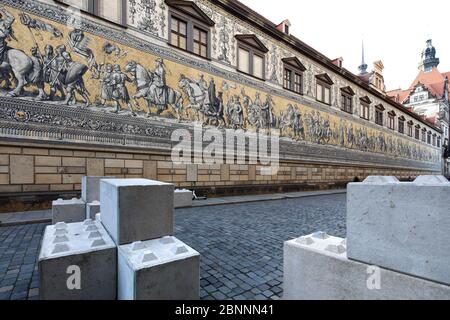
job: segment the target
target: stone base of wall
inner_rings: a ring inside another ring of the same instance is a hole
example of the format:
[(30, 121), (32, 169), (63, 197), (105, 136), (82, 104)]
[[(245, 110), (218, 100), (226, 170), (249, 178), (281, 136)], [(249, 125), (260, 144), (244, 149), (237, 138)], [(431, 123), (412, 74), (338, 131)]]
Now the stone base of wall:
[(169, 154), (124, 148), (120, 149), (68, 146), (22, 143), (11, 143), (0, 145), (0, 212), (43, 209), (48, 207), (50, 201), (57, 198), (78, 196), (81, 186), (82, 176), (114, 176), (118, 178), (146, 178), (173, 183), (178, 188), (187, 188), (196, 190), (199, 194), (211, 196), (234, 195), (340, 188), (344, 188), (348, 182), (361, 181), (371, 175), (391, 175), (403, 180), (412, 179), (419, 175), (440, 173), (400, 168), (370, 166), (366, 167), (343, 164), (332, 164), (292, 162), (281, 162), (279, 172), (273, 176), (260, 175), (261, 166), (255, 165), (174, 165)]

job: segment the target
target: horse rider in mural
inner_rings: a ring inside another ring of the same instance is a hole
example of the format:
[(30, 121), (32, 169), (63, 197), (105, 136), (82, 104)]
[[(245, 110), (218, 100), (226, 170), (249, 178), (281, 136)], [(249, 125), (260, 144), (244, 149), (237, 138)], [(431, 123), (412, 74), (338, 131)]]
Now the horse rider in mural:
[(122, 102), (126, 104), (131, 112), (133, 116), (137, 116), (130, 101), (130, 97), (126, 86), (126, 82), (135, 82), (129, 76), (121, 71), (120, 65), (116, 64), (113, 68), (113, 72), (111, 76), (111, 84), (113, 89), (112, 92), (112, 96), (116, 109), (112, 112), (117, 113), (121, 110), (121, 104)]
[(3, 63), (5, 58), (4, 55), (7, 50), (7, 41), (11, 39), (17, 40), (14, 36), (12, 25), (15, 21), (15, 17), (10, 13), (2, 6), (0, 6), (0, 65)]

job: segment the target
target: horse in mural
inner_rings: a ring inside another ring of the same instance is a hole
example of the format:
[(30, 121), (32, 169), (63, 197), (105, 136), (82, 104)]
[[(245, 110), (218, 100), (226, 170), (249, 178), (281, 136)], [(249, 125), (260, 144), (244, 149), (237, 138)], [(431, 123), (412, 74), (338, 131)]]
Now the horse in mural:
[(206, 106), (209, 102), (208, 96), (208, 92), (202, 88), (201, 88), (199, 84), (192, 81), (182, 74), (179, 80), (179, 86), (184, 92), (187, 96), (189, 101), (189, 105), (186, 109), (186, 115), (188, 115), (188, 110), (192, 110), (194, 112), (194, 116), (198, 122), (204, 122), (205, 114), (206, 110)]
[(28, 84), (33, 84), (37, 86), (38, 94), (35, 100), (45, 100), (47, 96), (44, 91), (44, 83), (36, 77), (36, 71), (40, 71), (42, 67), (37, 60), (31, 58), (23, 51), (18, 49), (8, 48), (4, 54), (4, 59), (0, 67), (0, 74), (7, 85), (9, 87), (11, 76), (14, 80), (15, 84), (15, 88), (7, 94), (8, 96), (17, 97), (23, 95), (24, 87)]
[(254, 101), (246, 94), (244, 89), (242, 89), (241, 94), (243, 97), (243, 106), (246, 111), (247, 115), (244, 122), (248, 125), (255, 127), (257, 131), (264, 129), (279, 128), (281, 120), (273, 114), (273, 109), (274, 103), (271, 96), (269, 94), (263, 104), (260, 98), (260, 93), (256, 92), (256, 96)]
[(163, 91), (164, 99), (158, 98), (156, 85), (154, 83), (155, 74), (140, 64), (134, 61), (129, 61), (125, 67), (125, 71), (133, 75), (133, 78), (137, 87), (137, 92), (132, 98), (138, 105), (138, 99), (144, 99), (147, 103), (149, 118), (151, 115), (151, 108), (156, 107), (158, 116), (170, 106), (176, 114), (177, 120), (181, 122), (181, 113), (183, 109), (183, 98), (181, 93), (167, 86), (165, 86)]

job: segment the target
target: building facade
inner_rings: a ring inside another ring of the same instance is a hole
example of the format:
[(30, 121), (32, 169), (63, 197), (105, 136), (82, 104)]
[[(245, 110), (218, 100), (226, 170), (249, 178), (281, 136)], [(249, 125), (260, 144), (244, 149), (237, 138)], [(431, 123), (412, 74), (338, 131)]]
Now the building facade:
[[(447, 158), (445, 151), (448, 147), (449, 137), (449, 124), (450, 120), (449, 113), (450, 108), (449, 91), (449, 78), (450, 72), (442, 73), (438, 70), (440, 59), (436, 57), (436, 50), (432, 43), (432, 40), (428, 40), (424, 49), (421, 55), (421, 61), (419, 65), (419, 73), (411, 84), (409, 88), (405, 90), (401, 89), (391, 91), (387, 93), (391, 98), (400, 103), (413, 112), (419, 115), (442, 130), (442, 135), (437, 137), (437, 146), (444, 148), (444, 172), (449, 175), (450, 163)], [(424, 142), (430, 139), (426, 133), (426, 130), (420, 129), (420, 137)]]
[[(207, 0), (59, 1), (4, 0), (1, 9), (0, 38), (1, 74), (0, 105), (0, 166), (0, 192), (5, 195), (17, 194), (48, 195), (79, 190), (82, 175), (114, 175), (118, 177), (143, 177), (172, 182), (179, 186), (224, 193), (338, 186), (371, 175), (395, 175), (402, 179), (441, 171), (441, 156), (436, 137), (441, 136), (441, 131), (344, 68), (289, 34), (289, 21), (277, 26), (237, 1)], [(272, 176), (261, 175), (262, 166), (257, 164), (197, 164), (173, 165), (170, 155), (174, 142), (170, 140), (174, 128), (190, 129), (194, 121), (210, 127), (259, 131), (277, 130), (280, 134), (280, 170)], [(410, 129), (418, 126), (433, 138), (428, 141), (419, 140)]]

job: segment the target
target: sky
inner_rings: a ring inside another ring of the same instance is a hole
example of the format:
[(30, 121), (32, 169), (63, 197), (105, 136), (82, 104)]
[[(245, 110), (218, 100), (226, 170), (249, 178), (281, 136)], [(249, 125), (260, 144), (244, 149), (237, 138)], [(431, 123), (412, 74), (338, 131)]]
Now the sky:
[(441, 62), (438, 68), (441, 72), (450, 71), (450, 38), (448, 34), (449, 29), (450, 0), (378, 0), (374, 1), (363, 0), (239, 0), (274, 23), (278, 24), (285, 19), (289, 19), (292, 24), (290, 33), (331, 59), (344, 57), (344, 68), (354, 73), (358, 73), (358, 67), (361, 63), (361, 49), (363, 39), (365, 48), (365, 59), (371, 71), (374, 61), (382, 60), (385, 67), (384, 73), (385, 81), (388, 90), (409, 87), (419, 72), (418, 67), (421, 52), (425, 47), (426, 39), (432, 39)]

